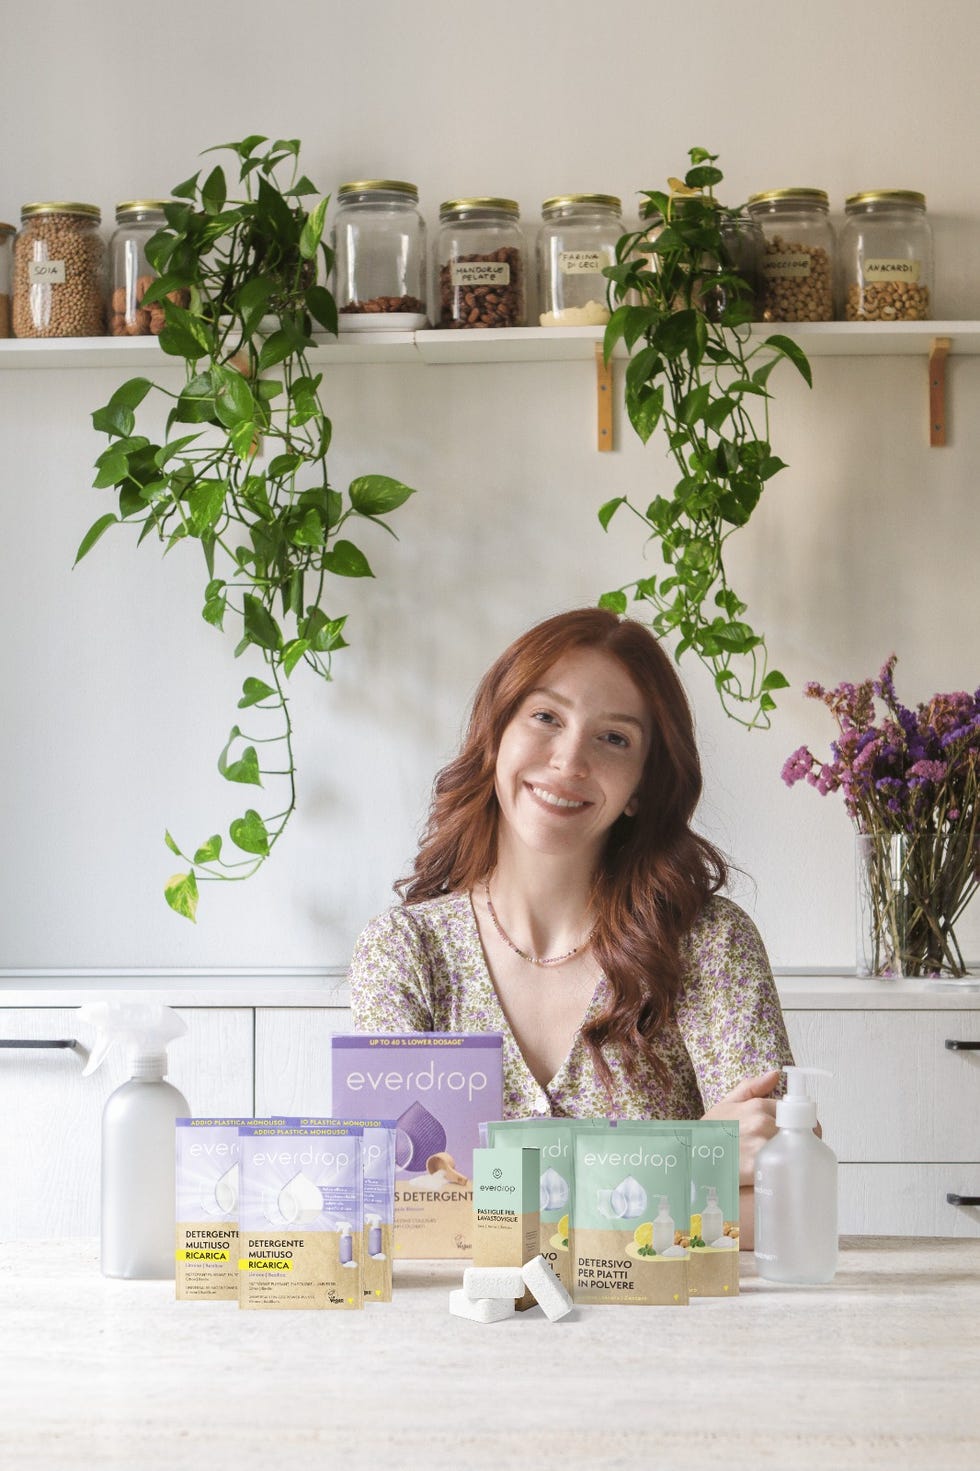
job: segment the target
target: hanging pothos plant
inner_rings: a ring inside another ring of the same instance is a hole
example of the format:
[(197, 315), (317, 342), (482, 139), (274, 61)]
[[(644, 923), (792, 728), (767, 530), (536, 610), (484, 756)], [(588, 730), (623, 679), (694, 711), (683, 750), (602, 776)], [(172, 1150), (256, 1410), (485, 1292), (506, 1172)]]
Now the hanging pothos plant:
[[(320, 398), (322, 376), (310, 367), (313, 324), (337, 333), (337, 307), (328, 289), (317, 281), (318, 261), (328, 274), (333, 256), (323, 240), (326, 198), (307, 209), (303, 201), (318, 190), (299, 170), (299, 142), (255, 136), (221, 147), (235, 154), (239, 198), (230, 198), (222, 167), (178, 184), (166, 209), (167, 227), (150, 239), (146, 255), (158, 276), (141, 305), (158, 304), (166, 315), (159, 346), (186, 366), (186, 382), (175, 392), (142, 376), (128, 380), (92, 418), (111, 443), (98, 459), (95, 487), (116, 489), (119, 510), (99, 516), (80, 543), (75, 563), (116, 523), (139, 528), (138, 543), (154, 536), (167, 552), (186, 539), (199, 542), (207, 571), (202, 617), (217, 629), (234, 628), (236, 656), (251, 652), (263, 661), (263, 677), (246, 676), (238, 709), (273, 713), (277, 733), (260, 739), (234, 724), (216, 764), (226, 781), (260, 789), (271, 776), (284, 790), (278, 810), (261, 813), (251, 805), (229, 827), (234, 857), (216, 832), (187, 853), (168, 831), (165, 843), (190, 866), (167, 881), (164, 896), (178, 914), (195, 919), (201, 880), (249, 878), (265, 862), (286, 828), (297, 802), (291, 714), (285, 684), (299, 665), (329, 681), (333, 653), (345, 647), (345, 618), (324, 611), (329, 577), (372, 577), (367, 557), (344, 533), (357, 517), (380, 524), (413, 493), (406, 485), (385, 475), (356, 477), (345, 496), (329, 484), (326, 459), (332, 432)], [(171, 401), (161, 442), (137, 433), (137, 412), (152, 392)], [(257, 748), (277, 752), (271, 762)]]
[[(644, 191), (641, 218), (652, 223), (618, 240), (615, 265), (607, 269), (613, 311), (603, 339), (607, 362), (620, 339), (631, 353), (625, 376), (625, 401), (629, 419), (644, 444), (662, 423), (679, 477), (669, 498), (659, 495), (643, 509), (625, 495), (609, 501), (598, 512), (604, 529), (622, 505), (633, 512), (659, 547), (667, 572), (641, 578), (601, 597), (602, 605), (624, 613), (631, 598), (653, 608), (652, 627), (659, 636), (677, 636), (676, 659), (691, 649), (710, 670), (726, 713), (748, 727), (769, 727), (774, 691), (789, 684), (778, 670), (769, 668), (765, 640), (744, 621), (745, 605), (729, 584), (724, 559), (726, 541), (736, 529), (747, 524), (768, 481), (785, 466), (769, 445), (768, 378), (781, 359), (791, 361), (811, 386), (809, 362), (797, 344), (783, 334), (754, 338), (748, 325), (754, 317), (753, 287), (738, 271), (739, 210), (719, 205), (712, 191), (724, 178), (714, 155), (694, 147), (685, 180), (669, 180), (672, 192)], [(761, 434), (753, 424), (753, 412), (764, 421)]]

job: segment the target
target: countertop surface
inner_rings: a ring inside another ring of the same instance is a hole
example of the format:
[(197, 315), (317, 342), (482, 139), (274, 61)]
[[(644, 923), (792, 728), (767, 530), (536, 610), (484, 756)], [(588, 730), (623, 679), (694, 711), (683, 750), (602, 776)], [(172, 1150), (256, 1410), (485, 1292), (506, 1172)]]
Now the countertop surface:
[(537, 1309), (488, 1327), (449, 1316), (448, 1292), (462, 1281), (460, 1264), (398, 1262), (394, 1300), (355, 1314), (297, 1312), (241, 1313), (233, 1303), (176, 1304), (171, 1283), (103, 1280), (95, 1241), (12, 1243), (0, 1248), (0, 1371), (3, 1464), (49, 1471), (258, 1471), (284, 1464), (370, 1471), (475, 1471), (532, 1465), (563, 1471), (631, 1471), (649, 1465), (664, 1471), (811, 1471), (914, 1467), (977, 1471), (980, 1459), (976, 1390), (980, 1360), (980, 1241), (843, 1238), (839, 1274), (827, 1287), (793, 1288), (762, 1282), (745, 1254), (738, 1299), (696, 1301), (687, 1309), (584, 1306), (554, 1325)]

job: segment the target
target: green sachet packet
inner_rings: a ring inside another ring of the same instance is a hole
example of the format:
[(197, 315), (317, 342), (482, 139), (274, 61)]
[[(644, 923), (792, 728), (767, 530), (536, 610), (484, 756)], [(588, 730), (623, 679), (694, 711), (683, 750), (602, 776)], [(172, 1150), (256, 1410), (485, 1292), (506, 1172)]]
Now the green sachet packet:
[(622, 1121), (615, 1124), (602, 1120), (597, 1128), (574, 1131), (573, 1153), (575, 1186), (571, 1215), (572, 1291), (576, 1302), (634, 1305), (687, 1305), (689, 1298), (689, 1249), (680, 1243), (678, 1225), (689, 1226), (691, 1181), (690, 1162), (692, 1136), (690, 1125), (656, 1121)]

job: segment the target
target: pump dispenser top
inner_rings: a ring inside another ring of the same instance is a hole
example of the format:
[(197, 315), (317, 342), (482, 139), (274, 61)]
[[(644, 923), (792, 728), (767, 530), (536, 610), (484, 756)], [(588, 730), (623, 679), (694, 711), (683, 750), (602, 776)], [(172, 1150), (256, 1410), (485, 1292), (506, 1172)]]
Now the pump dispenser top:
[(816, 1104), (809, 1094), (805, 1081), (807, 1077), (831, 1078), (833, 1074), (824, 1069), (787, 1065), (781, 1070), (787, 1077), (787, 1094), (776, 1102), (776, 1122), (778, 1128), (813, 1128), (817, 1123), (817, 1111)]

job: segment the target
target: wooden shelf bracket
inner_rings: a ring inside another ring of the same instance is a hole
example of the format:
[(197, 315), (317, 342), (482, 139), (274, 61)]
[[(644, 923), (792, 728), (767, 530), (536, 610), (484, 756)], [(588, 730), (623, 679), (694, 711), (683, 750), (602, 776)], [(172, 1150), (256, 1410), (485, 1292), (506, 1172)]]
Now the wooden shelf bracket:
[(947, 442), (946, 406), (946, 361), (951, 344), (951, 339), (947, 337), (935, 337), (932, 342), (928, 361), (929, 383), (929, 407), (930, 447), (944, 447)]
[(602, 344), (597, 342), (595, 349), (597, 408), (597, 450), (601, 452), (613, 450), (613, 440), (613, 364), (605, 362)]

